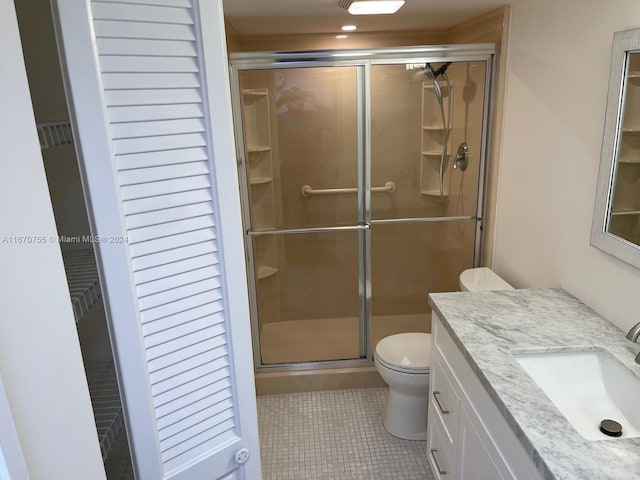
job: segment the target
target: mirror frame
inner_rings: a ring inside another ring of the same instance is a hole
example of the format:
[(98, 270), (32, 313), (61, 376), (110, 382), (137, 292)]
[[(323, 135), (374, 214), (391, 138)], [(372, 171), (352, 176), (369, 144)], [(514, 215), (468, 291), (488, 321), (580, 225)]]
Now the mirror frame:
[(618, 156), (620, 139), (621, 135), (623, 106), (629, 53), (640, 53), (640, 29), (633, 29), (614, 33), (610, 75), (601, 156), (591, 234), (591, 245), (635, 267), (640, 269), (640, 246), (630, 242), (607, 231), (610, 218)]

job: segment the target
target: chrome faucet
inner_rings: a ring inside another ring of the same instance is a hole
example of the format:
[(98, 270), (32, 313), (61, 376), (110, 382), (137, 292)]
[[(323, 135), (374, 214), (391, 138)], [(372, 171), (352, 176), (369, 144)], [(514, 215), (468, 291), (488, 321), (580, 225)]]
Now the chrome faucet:
[[(634, 342), (638, 342), (637, 341), (640, 336), (640, 322), (639, 322), (630, 329), (626, 336), (626, 338)], [(639, 352), (635, 359), (636, 363), (640, 363), (640, 354)]]

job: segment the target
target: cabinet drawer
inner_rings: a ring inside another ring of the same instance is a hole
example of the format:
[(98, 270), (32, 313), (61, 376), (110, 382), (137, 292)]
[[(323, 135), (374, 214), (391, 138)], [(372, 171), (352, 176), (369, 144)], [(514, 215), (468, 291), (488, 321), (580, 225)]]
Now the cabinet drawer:
[(429, 406), (430, 418), (438, 417), (442, 424), (450, 444), (455, 446), (458, 429), (458, 419), (459, 399), (452, 385), (452, 381), (448, 376), (445, 367), (434, 357), (432, 357), (432, 365), (430, 373), (430, 402)]
[(442, 424), (436, 416), (429, 419), (428, 434), (427, 452), (429, 464), (436, 480), (450, 480), (455, 478), (455, 450), (450, 444)]

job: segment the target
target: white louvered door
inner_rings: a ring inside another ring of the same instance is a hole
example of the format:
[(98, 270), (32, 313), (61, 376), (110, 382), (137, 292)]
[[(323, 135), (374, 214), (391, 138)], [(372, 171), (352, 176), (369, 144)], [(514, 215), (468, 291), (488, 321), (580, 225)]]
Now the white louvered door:
[(101, 277), (136, 471), (139, 479), (235, 479), (260, 480), (260, 471), (246, 280), (221, 2), (217, 0), (56, 0), (55, 10), (61, 54), (65, 60), (67, 86), (86, 195), (89, 202), (93, 234), (101, 239), (97, 246)]

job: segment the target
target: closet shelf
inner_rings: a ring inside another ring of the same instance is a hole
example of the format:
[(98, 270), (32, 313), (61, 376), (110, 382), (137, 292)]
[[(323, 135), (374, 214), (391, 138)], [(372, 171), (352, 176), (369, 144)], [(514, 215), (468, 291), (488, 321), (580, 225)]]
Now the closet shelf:
[(622, 130), (623, 134), (636, 135), (640, 135), (640, 128), (623, 128)]
[(101, 300), (101, 291), (98, 274), (93, 249), (85, 249), (70, 250), (63, 253), (63, 259), (76, 323), (97, 303)]
[(73, 134), (70, 122), (68, 121), (58, 121), (56, 122), (50, 122), (38, 123), (36, 126), (41, 150), (43, 150), (68, 144), (73, 144)]
[(103, 461), (106, 460), (118, 436), (124, 429), (124, 420), (114, 364), (105, 362), (106, 363), (86, 363), (85, 368), (95, 419)]

